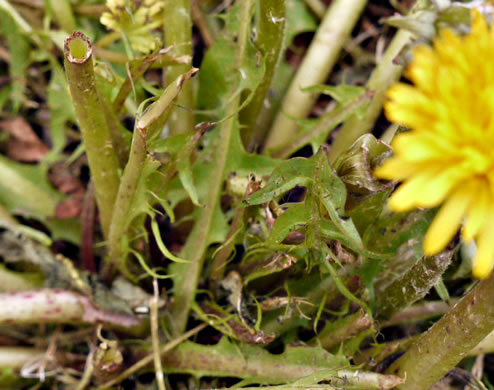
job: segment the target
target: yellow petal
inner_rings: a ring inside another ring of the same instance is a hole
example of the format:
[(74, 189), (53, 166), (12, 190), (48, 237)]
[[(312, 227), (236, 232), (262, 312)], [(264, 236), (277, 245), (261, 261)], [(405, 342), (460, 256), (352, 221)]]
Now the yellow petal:
[(441, 208), (435, 217), (428, 230), (424, 239), (424, 253), (429, 256), (436, 254), (446, 247), (458, 230), (467, 209), (472, 200), (470, 191), (464, 188), (460, 188), (449, 198)]
[(476, 201), (472, 203), (466, 217), (466, 221), (463, 228), (462, 233), (462, 238), (467, 242), (471, 241), (479, 232), (481, 228), (486, 222), (486, 218), (488, 210), (489, 201), (493, 203), (493, 200), (489, 198), (488, 188), (486, 188), (486, 184), (481, 182), (477, 184), (478, 190), (475, 192), (477, 195)]
[(441, 203), (457, 186), (461, 185), (464, 178), (468, 173), (459, 169), (455, 166), (449, 166), (451, 167), (445, 166), (441, 166), (431, 167), (428, 172), (428, 178), (424, 182), (424, 184), (421, 190), (422, 195), (416, 202), (417, 207), (423, 207), (428, 208), (435, 207)]
[(416, 84), (421, 89), (426, 92), (431, 92), (434, 85), (435, 75), (434, 69), (437, 69), (437, 57), (431, 47), (424, 45), (420, 45), (412, 49), (413, 60), (405, 72), (405, 76)]
[(473, 7), (471, 15), (472, 20), (471, 23), (471, 34), (468, 36), (473, 38), (480, 37), (486, 39), (489, 35), (488, 26), (486, 21), (483, 15), (477, 10)]
[(446, 148), (442, 147), (442, 143), (438, 141), (438, 137), (430, 133), (424, 134), (414, 131), (403, 133), (396, 136), (392, 144), (395, 154), (410, 162), (418, 162), (431, 159), (444, 158), (448, 151)]
[(491, 211), (484, 224), (484, 226), (479, 236), (477, 244), (477, 252), (474, 260), (473, 273), (474, 277), (481, 279), (488, 277), (492, 269), (494, 262), (494, 212), (491, 206)]
[(417, 164), (411, 164), (404, 160), (397, 157), (392, 157), (387, 160), (380, 166), (374, 171), (375, 176), (379, 178), (391, 180), (402, 180), (407, 178), (421, 171), (421, 167)]
[(429, 176), (425, 174), (415, 176), (401, 185), (392, 195), (389, 199), (388, 204), (393, 211), (400, 212), (406, 211), (415, 208), (421, 196), (423, 196), (423, 190), (424, 186), (429, 179)]

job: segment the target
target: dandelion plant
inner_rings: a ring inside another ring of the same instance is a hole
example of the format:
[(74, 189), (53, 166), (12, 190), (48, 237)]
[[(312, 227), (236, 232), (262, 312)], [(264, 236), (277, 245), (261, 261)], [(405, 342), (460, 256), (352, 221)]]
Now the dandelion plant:
[(127, 388), (186, 389), (268, 388), (299, 389), (492, 389), (494, 341), (494, 142), (493, 109), (494, 6), (491, 0), (418, 0), (414, 1), (334, 0), (48, 0), (45, 7), (32, 0), (0, 1), (0, 388), (107, 389)]

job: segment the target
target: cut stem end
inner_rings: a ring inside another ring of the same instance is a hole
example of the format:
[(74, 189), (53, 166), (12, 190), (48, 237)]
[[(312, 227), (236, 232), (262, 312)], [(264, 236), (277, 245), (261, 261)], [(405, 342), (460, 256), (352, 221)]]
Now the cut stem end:
[(72, 34), (65, 39), (64, 48), (64, 52), (65, 56), (69, 62), (79, 64), (84, 63), (87, 59), (91, 57), (92, 53), (92, 46), (88, 38), (82, 33), (78, 31), (74, 31)]

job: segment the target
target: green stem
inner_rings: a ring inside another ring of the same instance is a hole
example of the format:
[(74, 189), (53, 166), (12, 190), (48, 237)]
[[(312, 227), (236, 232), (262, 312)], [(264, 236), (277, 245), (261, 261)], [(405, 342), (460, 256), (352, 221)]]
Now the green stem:
[(354, 337), (372, 326), (372, 320), (365, 314), (363, 310), (361, 310), (356, 313), (333, 322), (329, 322), (319, 335), (310, 341), (308, 344), (314, 346), (320, 344), (326, 349), (331, 349), (338, 346), (345, 341)]
[(259, 115), (265, 104), (267, 98), (269, 103), (268, 91), (271, 85), (274, 74), (283, 52), (282, 49), (285, 34), (286, 6), (286, 0), (259, 1), (259, 11), (258, 34), (257, 45), (263, 54), (265, 62), (265, 72), (262, 81), (256, 91), (252, 100), (246, 108), (241, 112), (240, 119), (241, 123), (247, 127), (241, 133), (244, 144), (248, 150), (252, 150), (264, 141), (265, 135), (266, 127)]
[[(119, 52), (114, 51), (99, 47), (93, 47), (94, 53), (97, 58), (106, 61), (116, 64), (122, 65), (126, 65), (130, 60), (126, 54)], [(191, 63), (191, 56), (184, 55), (182, 56), (173, 56), (166, 54), (162, 54), (157, 58), (155, 63), (151, 64), (150, 68), (162, 68), (164, 65), (169, 66), (189, 64)]]
[(65, 32), (70, 33), (76, 28), (76, 24), (74, 16), (72, 10), (71, 2), (68, 0), (49, 0), (49, 6), (57, 23)]
[(115, 203), (109, 231), (108, 243), (109, 257), (109, 264), (114, 264), (119, 268), (124, 260), (122, 252), (122, 240), (126, 232), (127, 226), (127, 216), (131, 208), (135, 192), (146, 160), (147, 155), (146, 140), (153, 137), (155, 130), (161, 128), (153, 125), (157, 122), (163, 122), (171, 110), (172, 104), (179, 94), (182, 89), (183, 84), (197, 72), (197, 69), (193, 69), (181, 76), (170, 84), (157, 101), (152, 104), (137, 120), (135, 125), (130, 152), (129, 159), (122, 176)]
[(365, 310), (366, 313), (372, 322), (373, 317), (372, 316), (372, 312), (367, 304), (349, 291), (343, 282), (339, 277), (338, 273), (333, 267), (330, 262), (330, 257), (334, 262), (338, 262), (338, 258), (332, 252), (328, 247), (329, 257), (321, 261), (330, 274), (340, 293), (344, 296), (350, 301), (355, 303)]
[[(194, 299), (202, 268), (207, 247), (209, 243), (209, 233), (211, 229), (214, 214), (219, 202), (224, 178), (225, 167), (230, 143), (237, 119), (237, 113), (240, 102), (240, 96), (236, 93), (236, 86), (232, 86), (231, 94), (235, 97), (230, 100), (226, 110), (226, 120), (220, 124), (219, 142), (216, 148), (217, 152), (210, 180), (210, 186), (205, 205), (201, 210), (192, 230), (182, 251), (181, 257), (191, 261), (187, 264), (174, 264), (171, 273), (175, 275), (174, 280), (174, 303), (172, 307), (172, 329), (175, 334), (181, 334), (185, 328), (192, 303)], [(241, 68), (243, 64), (250, 31), (250, 11), (254, 0), (240, 0), (241, 15), (238, 38), (237, 53), (235, 61), (237, 70)]]
[(416, 338), (405, 338), (379, 344), (375, 344), (368, 348), (356, 353), (353, 358), (355, 364), (359, 366), (362, 365), (364, 370), (368, 367), (374, 367), (378, 364), (382, 362), (390, 356), (405, 350), (413, 343)]
[(127, 77), (121, 86), (119, 90), (117, 95), (113, 101), (113, 109), (116, 114), (119, 115), (124, 105), (125, 101), (127, 97), (133, 89), (134, 84), (140, 79), (149, 67), (158, 57), (154, 54), (153, 55), (145, 57), (141, 59), (134, 60), (130, 62), (130, 67)]
[(122, 124), (117, 116), (116, 112), (110, 107), (109, 99), (102, 99), (101, 98), (102, 108), (105, 115), (111, 139), (116, 154), (119, 161), (119, 167), (121, 168), (125, 167), (129, 157), (131, 140), (131, 134)]
[[(449, 311), (452, 305), (442, 301), (430, 301), (422, 304), (419, 303), (410, 307), (404, 309), (396, 313), (387, 321), (379, 323), (380, 330), (386, 327), (401, 325), (422, 321), (430, 319), (434, 317), (439, 317)], [(452, 301), (456, 303), (457, 299)]]
[(480, 354), (492, 354), (494, 351), (494, 332), (491, 332), (476, 346), (470, 351), (468, 352), (467, 356), (471, 357), (476, 356)]
[(442, 275), (451, 262), (454, 251), (450, 249), (442, 252), (435, 256), (423, 258), (419, 261), (403, 276), (392, 283), (383, 290), (376, 292), (376, 310), (380, 317), (389, 317), (398, 311), (407, 307), (421, 299), (428, 293), (430, 289), (440, 281)]
[(226, 237), (225, 242), (220, 250), (214, 259), (211, 266), (211, 274), (210, 279), (214, 281), (218, 281), (223, 279), (225, 270), (227, 263), (229, 257), (232, 251), (235, 244), (235, 236), (243, 226), (243, 221), (246, 209), (247, 208), (240, 208), (235, 211), (235, 214)]
[(109, 11), (108, 7), (103, 3), (81, 3), (79, 4), (74, 4), (73, 7), (74, 12), (79, 16), (85, 16), (91, 18), (95, 18), (99, 19), (103, 12)]
[(298, 70), (283, 100), (280, 112), (278, 113), (265, 144), (266, 149), (274, 148), (284, 143), (287, 139), (291, 139), (296, 134), (298, 127), (297, 122), (290, 118), (305, 119), (310, 112), (318, 95), (301, 91), (302, 88), (322, 83), (326, 80), (337, 60), (342, 48), (348, 39), (368, 0), (334, 0), (327, 11), (303, 61)]
[(367, 92), (365, 92), (345, 105), (329, 112), (319, 119), (317, 123), (310, 129), (298, 135), (295, 139), (283, 144), (272, 152), (272, 156), (275, 158), (287, 158), (293, 153), (307, 144), (313, 139), (315, 139), (323, 134), (329, 134), (334, 128), (348, 117), (356, 110), (367, 102), (368, 102), (372, 95)]
[[(173, 46), (172, 53), (175, 56), (187, 55), (192, 57), (192, 24), (191, 17), (190, 0), (164, 0), (164, 9), (165, 43), (167, 47)], [(191, 111), (194, 106), (194, 99), (192, 86), (190, 83), (185, 85), (181, 94), (177, 100), (177, 105), (187, 108), (177, 107), (172, 110), (169, 121), (170, 131), (171, 136), (193, 130), (194, 124), (194, 113)], [(191, 69), (191, 64), (185, 64), (166, 68), (166, 76), (167, 80), (174, 80), (181, 74), (185, 73)]]
[(321, 20), (324, 16), (326, 11), (326, 7), (324, 3), (320, 0), (304, 0), (306, 4), (316, 16)]
[(346, 150), (362, 135), (372, 130), (375, 122), (381, 112), (387, 88), (399, 79), (404, 67), (393, 62), (402, 49), (411, 41), (412, 34), (404, 30), (399, 30), (389, 45), (377, 67), (375, 68), (366, 84), (367, 89), (375, 92), (371, 102), (364, 115), (361, 120), (355, 113), (348, 119), (334, 140), (329, 151), (329, 158), (331, 163), (334, 162), (339, 155)]
[(453, 368), (494, 329), (494, 273), (490, 274), (489, 278), (483, 280), (465, 296), (446, 314), (425, 333), (409, 348), (407, 352), (392, 364), (387, 371), (392, 374), (407, 378), (406, 382), (398, 388), (402, 390), (413, 389), (429, 389)]
[(118, 162), (111, 140), (109, 131), (101, 104), (101, 99), (97, 90), (92, 58), (92, 48), (88, 39), (81, 32), (75, 32), (65, 40), (65, 67), (73, 103), (87, 154), (92, 179), (95, 189), (95, 196), (99, 211), (104, 236), (108, 237), (112, 211), (119, 185)]
[(142, 129), (136, 127), (134, 131), (128, 162), (123, 173), (116, 200), (110, 227), (108, 240), (109, 264), (114, 264), (119, 268), (123, 261), (122, 240), (126, 232), (127, 228), (126, 224), (128, 215), (141, 173), (143, 169), (147, 154), (146, 143), (146, 128)]
[(155, 376), (158, 390), (166, 390), (164, 379), (162, 364), (160, 355), (159, 338), (159, 326), (158, 321), (159, 317), (158, 313), (159, 297), (159, 293), (158, 284), (156, 278), (153, 281), (154, 294), (150, 301), (150, 311), (151, 333), (153, 353), (154, 366), (155, 370)]

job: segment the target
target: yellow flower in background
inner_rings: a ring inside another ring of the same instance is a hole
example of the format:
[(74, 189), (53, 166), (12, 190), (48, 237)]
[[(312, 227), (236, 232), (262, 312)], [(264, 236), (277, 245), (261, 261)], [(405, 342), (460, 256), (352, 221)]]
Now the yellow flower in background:
[(162, 25), (162, 17), (161, 12), (163, 8), (163, 1), (159, 0), (144, 0), (140, 1), (134, 0), (107, 0), (106, 4), (110, 12), (104, 12), (99, 21), (108, 28), (123, 33), (128, 39), (133, 50), (143, 53), (148, 53), (157, 48), (157, 41), (150, 31)]
[(424, 243), (424, 254), (429, 255), (437, 254), (447, 245), (462, 225), (461, 235), (465, 242), (476, 241), (477, 251), (474, 261), (473, 271), (474, 277), (483, 278), (488, 276), (494, 263), (494, 32), (487, 24), (483, 16), (473, 9), (471, 33), (461, 37), (448, 30), (443, 30), (431, 47), (424, 45), (416, 47), (413, 51), (413, 59), (405, 74), (415, 85), (397, 83), (388, 90), (385, 111), (389, 120), (409, 127), (410, 131), (397, 135), (393, 141), (394, 156), (375, 171), (379, 178), (404, 181), (390, 198), (389, 205), (392, 210), (400, 212), (418, 208), (430, 208), (442, 205), (425, 236)]

